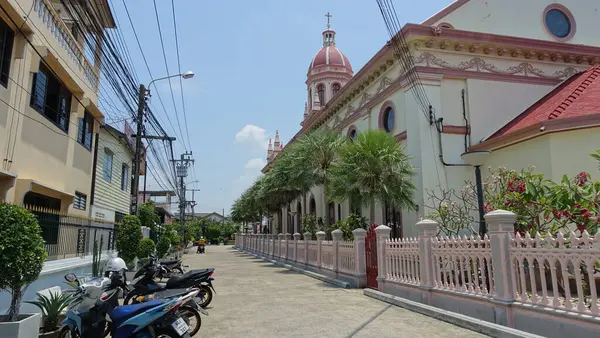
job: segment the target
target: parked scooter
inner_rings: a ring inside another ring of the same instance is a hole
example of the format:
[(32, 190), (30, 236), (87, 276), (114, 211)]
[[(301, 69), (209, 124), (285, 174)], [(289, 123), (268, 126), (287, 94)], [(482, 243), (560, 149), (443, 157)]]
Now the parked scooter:
[(212, 285), (214, 270), (213, 268), (198, 270), (192, 270), (182, 275), (171, 276), (165, 284), (158, 283), (154, 280), (163, 267), (157, 261), (154, 257), (150, 257), (150, 261), (138, 271), (129, 287), (129, 292), (125, 297), (124, 304), (132, 304), (136, 302), (136, 297), (150, 294), (167, 290), (189, 288), (199, 288), (199, 293), (195, 301), (201, 307), (205, 309), (212, 300), (214, 289)]
[[(106, 325), (106, 313), (112, 321), (111, 336), (115, 338), (133, 337), (137, 338), (161, 336), (167, 338), (189, 338), (189, 328), (185, 321), (178, 312), (179, 308), (184, 305), (187, 301), (197, 295), (198, 291), (193, 291), (171, 299), (156, 299), (143, 303), (112, 308), (111, 304), (105, 301), (115, 294), (114, 288), (109, 287), (104, 290), (104, 278), (97, 279), (95, 283), (81, 284), (74, 274), (69, 274), (64, 277), (67, 281), (77, 283), (77, 290), (74, 295), (74, 300), (63, 321), (64, 327), (59, 337), (99, 338), (104, 336)], [(112, 280), (117, 277), (110, 276)]]

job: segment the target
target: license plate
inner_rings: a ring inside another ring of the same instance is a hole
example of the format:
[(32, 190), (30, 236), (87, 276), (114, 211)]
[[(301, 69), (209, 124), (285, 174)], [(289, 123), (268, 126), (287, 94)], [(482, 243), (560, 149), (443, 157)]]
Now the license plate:
[(186, 333), (188, 332), (189, 328), (183, 318), (180, 318), (171, 324), (171, 325), (178, 335), (182, 336)]

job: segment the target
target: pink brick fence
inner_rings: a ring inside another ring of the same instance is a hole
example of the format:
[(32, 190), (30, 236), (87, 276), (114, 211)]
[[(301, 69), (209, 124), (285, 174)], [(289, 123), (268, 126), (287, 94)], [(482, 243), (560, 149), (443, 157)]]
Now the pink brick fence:
[(343, 241), (341, 230), (333, 230), (332, 235), (333, 241), (325, 241), (326, 233), (317, 231), (315, 241), (311, 233), (299, 234), (283, 234), (274, 235), (262, 234), (237, 234), (236, 239), (236, 247), (242, 250), (259, 254), (268, 258), (289, 262), (322, 274), (349, 282), (354, 287), (362, 287), (366, 286), (365, 259), (365, 239), (366, 231), (362, 229), (353, 230), (354, 241)]
[[(423, 220), (416, 224), (419, 238), (390, 239), (390, 228), (383, 224), (375, 229), (377, 236), (378, 290), (384, 293), (491, 322), (549, 337), (596, 337), (600, 335), (600, 234), (559, 234), (554, 237), (549, 234), (523, 237), (514, 234), (515, 214), (500, 209), (485, 215), (489, 234), (483, 239), (476, 237), (438, 237), (438, 224), (432, 220)], [(293, 262), (338, 278), (351, 279), (356, 287), (364, 287), (366, 273), (365, 230), (355, 230), (355, 241), (343, 242), (341, 230), (333, 231), (333, 241), (325, 241), (325, 233), (317, 233), (317, 241), (296, 233), (293, 240), (290, 235), (243, 235), (236, 238), (237, 248), (281, 260)]]

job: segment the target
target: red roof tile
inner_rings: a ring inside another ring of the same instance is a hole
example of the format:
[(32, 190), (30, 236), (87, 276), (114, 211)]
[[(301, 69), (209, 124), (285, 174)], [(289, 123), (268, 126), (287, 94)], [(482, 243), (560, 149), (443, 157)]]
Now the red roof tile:
[(492, 135), (487, 139), (491, 139), (514, 132), (542, 121), (593, 114), (600, 114), (600, 66), (595, 66), (585, 71), (577, 74), (566, 80), (549, 93)]

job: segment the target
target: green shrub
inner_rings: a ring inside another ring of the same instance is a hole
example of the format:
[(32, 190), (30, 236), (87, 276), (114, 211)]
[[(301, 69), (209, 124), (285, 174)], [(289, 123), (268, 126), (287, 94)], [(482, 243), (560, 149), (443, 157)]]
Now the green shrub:
[(143, 238), (139, 243), (137, 253), (137, 257), (141, 259), (143, 258), (147, 258), (148, 257), (155, 252), (156, 246), (153, 240), (149, 238)]
[(125, 262), (129, 268), (133, 268), (136, 255), (137, 257), (138, 246), (143, 237), (140, 220), (136, 215), (128, 215), (123, 218), (122, 224), (117, 228), (116, 245), (119, 255)]
[(309, 232), (314, 235), (318, 230), (317, 220), (315, 215), (309, 214), (307, 215), (303, 215), (302, 220), (302, 233)]
[(21, 300), (24, 289), (31, 283), (37, 279), (47, 256), (41, 231), (37, 218), (24, 208), (15, 205), (0, 203), (0, 266), (4, 267), (0, 277), (0, 289), (11, 292), (12, 296), (11, 303), (8, 313), (8, 321), (16, 321), (20, 308)]
[(171, 243), (169, 236), (164, 235), (160, 237), (156, 246), (156, 249), (157, 255), (160, 259), (161, 258), (165, 256), (169, 250)]

